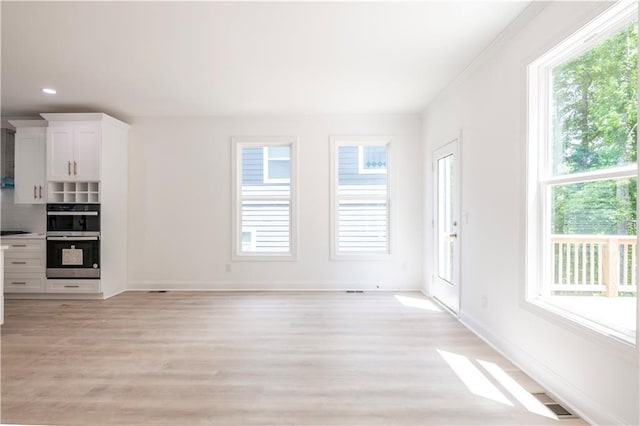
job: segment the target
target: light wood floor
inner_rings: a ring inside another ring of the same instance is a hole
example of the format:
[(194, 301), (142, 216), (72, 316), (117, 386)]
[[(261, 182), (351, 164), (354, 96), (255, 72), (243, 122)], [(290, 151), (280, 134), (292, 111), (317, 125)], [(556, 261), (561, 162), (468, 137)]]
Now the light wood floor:
[[(2, 328), (2, 422), (22, 424), (166, 424), (185, 425), (228, 424), (329, 425), (560, 424), (529, 411), (479, 364), (478, 360), (495, 363), (526, 389), (534, 393), (542, 389), (455, 320), (418, 293), (364, 293), (220, 293), (198, 292), (141, 293), (127, 292), (106, 301), (46, 301), (6, 300), (5, 324)], [(437, 350), (466, 357), (475, 369), (487, 378), (511, 405), (472, 393)], [(574, 419), (561, 425), (579, 423)]]

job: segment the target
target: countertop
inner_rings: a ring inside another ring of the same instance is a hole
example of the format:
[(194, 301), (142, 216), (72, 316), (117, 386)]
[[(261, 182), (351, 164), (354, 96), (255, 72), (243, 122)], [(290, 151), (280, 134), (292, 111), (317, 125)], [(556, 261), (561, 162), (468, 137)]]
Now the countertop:
[(46, 238), (46, 234), (42, 233), (28, 233), (30, 234), (25, 234), (7, 235), (0, 237), (0, 242), (1, 240), (14, 239), (44, 239)]

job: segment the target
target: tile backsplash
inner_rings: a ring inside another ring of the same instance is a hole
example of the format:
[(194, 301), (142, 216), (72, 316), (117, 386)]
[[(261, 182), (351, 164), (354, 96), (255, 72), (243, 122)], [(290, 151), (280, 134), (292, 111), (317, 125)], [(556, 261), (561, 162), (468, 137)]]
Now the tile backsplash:
[(46, 232), (46, 205), (42, 204), (33, 205), (27, 204), (14, 204), (14, 189), (0, 189), (0, 228), (3, 230), (21, 230), (42, 233)]

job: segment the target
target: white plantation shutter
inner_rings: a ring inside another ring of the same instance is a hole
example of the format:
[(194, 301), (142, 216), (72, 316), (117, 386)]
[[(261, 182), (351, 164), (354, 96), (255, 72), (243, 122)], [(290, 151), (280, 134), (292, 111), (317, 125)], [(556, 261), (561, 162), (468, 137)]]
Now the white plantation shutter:
[(242, 203), (241, 212), (241, 224), (243, 232), (252, 232), (251, 238), (253, 238), (252, 244), (248, 247), (241, 250), (244, 252), (289, 252), (290, 244), (290, 200), (243, 199)]
[[(338, 144), (336, 155), (336, 186), (335, 190), (336, 213), (336, 235), (335, 248), (336, 254), (383, 254), (389, 252), (389, 200), (388, 181), (386, 167), (388, 156), (387, 144), (370, 145), (364, 144), (354, 145)], [(384, 165), (384, 169), (373, 174), (362, 168), (363, 153), (375, 153), (375, 163)]]
[[(235, 237), (240, 240), (238, 247), (239, 254), (291, 254), (291, 209), (292, 196), (291, 185), (291, 145), (259, 145), (252, 144), (247, 146), (240, 146), (239, 151), (240, 155), (239, 168), (237, 177), (240, 184), (238, 189), (239, 223), (239, 234)], [(268, 179), (274, 174), (269, 172), (269, 166), (277, 169), (277, 179)], [(280, 155), (274, 159), (269, 155), (270, 149)]]

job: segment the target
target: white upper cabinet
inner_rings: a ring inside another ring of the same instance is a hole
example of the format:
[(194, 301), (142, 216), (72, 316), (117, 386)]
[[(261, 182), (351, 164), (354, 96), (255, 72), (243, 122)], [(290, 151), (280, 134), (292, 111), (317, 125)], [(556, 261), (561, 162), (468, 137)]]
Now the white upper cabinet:
[(47, 132), (47, 176), (48, 180), (72, 180), (72, 163), (74, 155), (73, 128), (50, 128)]
[(42, 114), (42, 116), (50, 122), (47, 131), (47, 180), (52, 181), (100, 181), (100, 151), (102, 129), (100, 120), (86, 121), (73, 121), (68, 118), (78, 118), (81, 114)]
[(11, 120), (10, 123), (16, 128), (15, 145), (15, 203), (20, 204), (45, 204), (47, 199), (46, 194), (47, 187), (46, 185), (45, 164), (46, 136), (46, 121), (42, 120)]
[(85, 181), (96, 181), (100, 179), (100, 158), (101, 127), (97, 122), (96, 124), (79, 126), (74, 129), (74, 152), (73, 175), (76, 180)]

